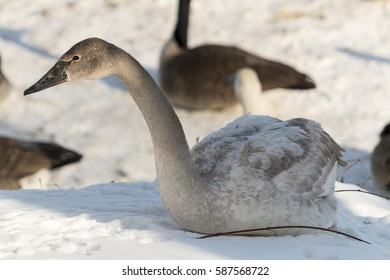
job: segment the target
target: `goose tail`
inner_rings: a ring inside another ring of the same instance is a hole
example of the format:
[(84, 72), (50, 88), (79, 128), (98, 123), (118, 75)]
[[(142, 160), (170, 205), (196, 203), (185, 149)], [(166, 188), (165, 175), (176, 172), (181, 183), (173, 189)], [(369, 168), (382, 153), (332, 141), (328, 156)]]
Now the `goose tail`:
[(81, 160), (82, 159), (82, 155), (72, 150), (68, 149), (65, 148), (57, 144), (51, 143), (45, 143), (39, 142), (41, 143), (36, 143), (37, 146), (42, 153), (44, 153), (51, 163), (50, 169), (52, 170), (68, 164), (75, 163)]

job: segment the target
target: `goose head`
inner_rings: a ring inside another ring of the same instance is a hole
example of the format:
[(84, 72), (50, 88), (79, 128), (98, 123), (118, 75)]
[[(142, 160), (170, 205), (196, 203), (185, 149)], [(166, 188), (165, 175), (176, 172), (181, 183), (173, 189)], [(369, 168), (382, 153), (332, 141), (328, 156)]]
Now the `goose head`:
[(88, 38), (78, 43), (66, 52), (45, 75), (29, 88), (25, 90), (24, 95), (31, 94), (69, 81), (82, 80), (96, 79), (108, 76), (113, 74), (113, 68), (114, 64), (112, 59), (114, 52), (112, 52), (115, 46), (99, 38)]

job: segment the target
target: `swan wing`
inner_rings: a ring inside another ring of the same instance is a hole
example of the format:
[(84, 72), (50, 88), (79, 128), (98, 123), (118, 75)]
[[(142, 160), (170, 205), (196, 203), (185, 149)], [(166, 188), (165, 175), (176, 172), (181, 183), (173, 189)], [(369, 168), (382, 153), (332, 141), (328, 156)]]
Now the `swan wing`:
[(281, 192), (308, 193), (317, 197), (326, 195), (334, 189), (334, 183), (329, 184), (328, 177), (341, 157), (342, 148), (338, 146), (330, 136), (324, 131), (318, 123), (305, 119), (293, 119), (286, 121), (281, 121), (273, 117), (244, 115), (221, 129), (209, 135), (192, 148), (193, 157), (200, 173), (203, 177), (217, 178), (221, 184), (231, 185), (239, 185), (244, 183), (260, 188), (271, 186), (276, 190)]

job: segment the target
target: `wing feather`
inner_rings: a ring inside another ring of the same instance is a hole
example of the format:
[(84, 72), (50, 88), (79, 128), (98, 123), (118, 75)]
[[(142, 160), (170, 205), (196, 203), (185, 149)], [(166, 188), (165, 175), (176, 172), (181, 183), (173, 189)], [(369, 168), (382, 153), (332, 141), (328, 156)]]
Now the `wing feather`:
[[(314, 193), (319, 196), (323, 193), (329, 191), (323, 189), (328, 176), (333, 169), (337, 162), (344, 164), (341, 159), (342, 149), (316, 122), (298, 118), (287, 121), (281, 121), (272, 117), (244, 115), (218, 131), (211, 134), (193, 147), (192, 151), (195, 162), (202, 176), (218, 177), (221, 181), (243, 178), (252, 176), (256, 173), (253, 180), (261, 182), (268, 182), (281, 191), (291, 191), (297, 193)], [(240, 177), (235, 173), (241, 172)]]

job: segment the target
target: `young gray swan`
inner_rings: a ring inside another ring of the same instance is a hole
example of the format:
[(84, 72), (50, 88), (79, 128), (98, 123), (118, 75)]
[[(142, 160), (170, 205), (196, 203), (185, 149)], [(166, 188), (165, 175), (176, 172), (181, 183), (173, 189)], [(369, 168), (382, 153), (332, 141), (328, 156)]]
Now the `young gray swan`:
[[(334, 194), (335, 176), (337, 163), (345, 164), (341, 159), (342, 148), (314, 121), (299, 118), (283, 121), (271, 117), (244, 115), (221, 129), (209, 135), (190, 150), (187, 143), (182, 126), (173, 108), (165, 95), (140, 63), (129, 54), (116, 46), (98, 38), (89, 38), (78, 43), (65, 53), (53, 67), (36, 83), (23, 93), (27, 95), (68, 81), (100, 78), (112, 75), (119, 77), (124, 83), (142, 113), (149, 128), (154, 148), (158, 186), (163, 204), (176, 222), (189, 231), (207, 234), (264, 227), (304, 225), (308, 226), (331, 227), (334, 221), (336, 209), (336, 200)], [(297, 234), (301, 231), (286, 230), (279, 234)]]

